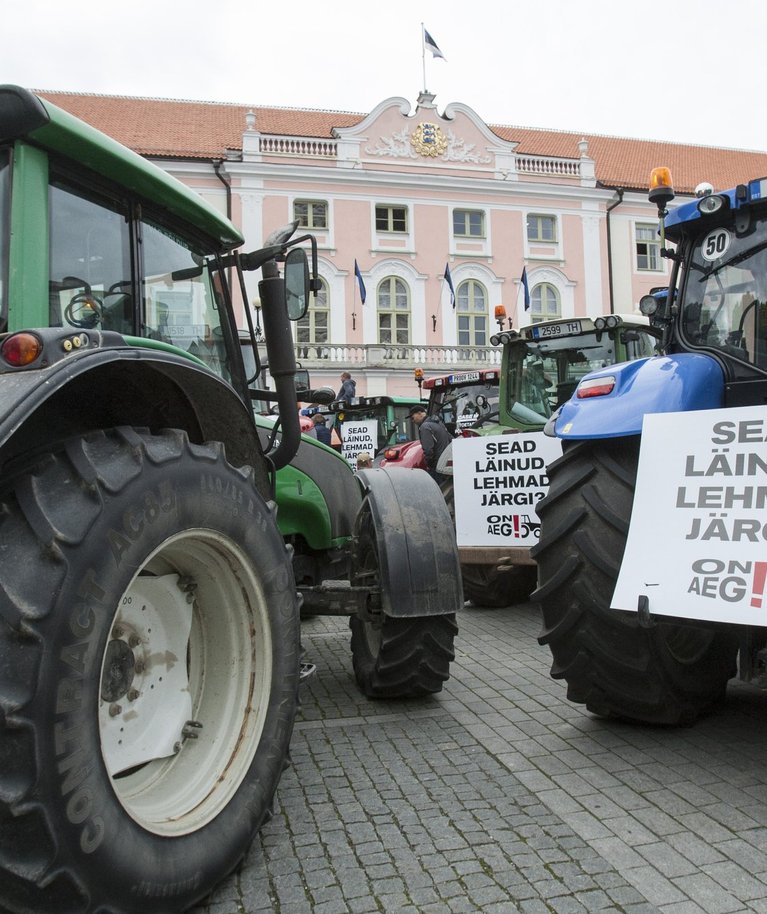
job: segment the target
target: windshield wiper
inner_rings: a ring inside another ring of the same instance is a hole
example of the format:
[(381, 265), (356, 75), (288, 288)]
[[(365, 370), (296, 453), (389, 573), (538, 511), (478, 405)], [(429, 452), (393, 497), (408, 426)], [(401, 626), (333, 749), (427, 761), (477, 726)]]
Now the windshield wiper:
[(709, 276), (714, 275), (727, 266), (736, 265), (749, 257), (767, 248), (767, 240), (762, 242), (749, 248), (717, 266), (713, 266), (708, 270), (702, 274), (699, 280), (701, 282), (708, 278)]

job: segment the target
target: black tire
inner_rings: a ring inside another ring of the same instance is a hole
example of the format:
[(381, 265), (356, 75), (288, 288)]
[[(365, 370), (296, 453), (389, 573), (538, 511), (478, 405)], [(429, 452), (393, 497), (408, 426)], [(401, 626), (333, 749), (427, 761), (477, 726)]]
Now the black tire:
[[(461, 564), (464, 598), (477, 606), (491, 608), (499, 608), (529, 601), (537, 581), (537, 572), (534, 565), (518, 565), (508, 570), (500, 571), (494, 565)], [(449, 479), (440, 486), (454, 524), (455, 523), (454, 482)]]
[(191, 445), (183, 433), (170, 431), (154, 436), (126, 428), (74, 439), (3, 484), (0, 541), (4, 554), (0, 574), (0, 906), (4, 911), (76, 914), (183, 911), (202, 898), (239, 863), (268, 814), (286, 760), (297, 703), (299, 663), (298, 611), (289, 560), (269, 507), (252, 487), (251, 471), (227, 464), (221, 444)]
[[(455, 614), (400, 618), (386, 615), (381, 608), (379, 598), (370, 597), (366, 611), (350, 618), (352, 659), (356, 680), (367, 698), (412, 698), (440, 692), (450, 673), (450, 664), (454, 658), (454, 638), (458, 630)], [(380, 584), (378, 547), (374, 524), (368, 507), (363, 505), (358, 519), (356, 556), (352, 584), (375, 588)]]
[(637, 614), (612, 610), (610, 604), (626, 543), (636, 478), (639, 440), (635, 437), (567, 443), (562, 457), (549, 466), (550, 489), (537, 507), (542, 523), (540, 543), (532, 550), (538, 563), (539, 588), (532, 596), (542, 607), (543, 624), (539, 642), (550, 646), (553, 657), (552, 678), (566, 680), (569, 700), (583, 704), (595, 714), (657, 724), (687, 724), (724, 697), (727, 682), (734, 674), (738, 640), (728, 632), (694, 625), (654, 624), (648, 628), (640, 625)]
[(534, 565), (518, 565), (508, 570), (500, 571), (493, 565), (461, 564), (464, 596), (476, 606), (492, 608), (498, 608), (528, 602), (536, 586), (537, 572)]

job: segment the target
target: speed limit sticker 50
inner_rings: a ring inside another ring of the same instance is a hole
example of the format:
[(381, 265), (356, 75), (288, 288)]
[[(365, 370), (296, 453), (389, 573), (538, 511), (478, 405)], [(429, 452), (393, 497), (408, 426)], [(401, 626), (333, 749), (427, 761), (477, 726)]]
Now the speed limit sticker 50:
[(725, 254), (729, 247), (731, 242), (731, 233), (726, 228), (719, 228), (710, 232), (702, 242), (701, 251), (703, 258), (708, 261), (713, 261), (717, 260)]

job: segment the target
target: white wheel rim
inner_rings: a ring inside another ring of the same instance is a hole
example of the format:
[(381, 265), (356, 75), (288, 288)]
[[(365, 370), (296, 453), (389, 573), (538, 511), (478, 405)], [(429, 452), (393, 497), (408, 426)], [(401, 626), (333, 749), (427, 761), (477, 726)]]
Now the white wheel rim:
[(102, 666), (99, 718), (102, 753), (116, 795), (127, 813), (146, 830), (164, 836), (187, 834), (204, 826), (228, 805), (250, 767), (259, 744), (268, 709), (272, 672), (271, 632), (265, 596), (250, 561), (234, 542), (216, 532), (198, 529), (185, 531), (164, 542), (147, 560), (126, 591), (117, 610)]

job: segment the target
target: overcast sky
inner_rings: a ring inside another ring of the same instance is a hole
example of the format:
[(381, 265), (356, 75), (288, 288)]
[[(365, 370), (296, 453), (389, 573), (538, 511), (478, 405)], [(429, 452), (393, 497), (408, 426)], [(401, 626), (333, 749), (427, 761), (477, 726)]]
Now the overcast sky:
[(2, 81), (40, 89), (327, 109), (366, 113), (386, 97), (401, 96), (414, 103), (425, 82), (420, 27), (422, 21), (447, 60), (425, 57), (426, 87), (435, 94), (440, 113), (450, 101), (466, 103), (487, 123), (545, 128), (767, 151), (767, 119), (764, 115), (766, 78), (760, 52), (767, 30), (767, 4), (760, 0), (659, 0), (636, 3), (623, 0), (409, 0), (324, 0), (267, 3), (262, 0), (98, 0), (5, 0), (2, 15)]

